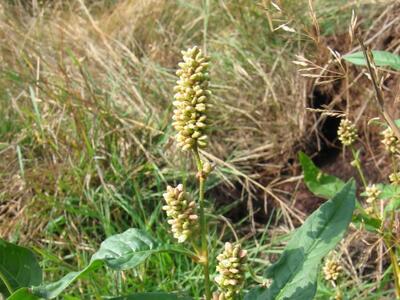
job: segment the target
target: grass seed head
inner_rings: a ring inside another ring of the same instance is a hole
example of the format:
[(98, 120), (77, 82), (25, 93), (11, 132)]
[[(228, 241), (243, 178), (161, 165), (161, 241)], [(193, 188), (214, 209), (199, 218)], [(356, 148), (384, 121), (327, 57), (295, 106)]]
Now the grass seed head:
[(188, 200), (188, 196), (185, 192), (181, 183), (178, 186), (174, 188), (170, 186), (167, 187), (167, 192), (163, 194), (163, 196), (167, 204), (162, 208), (166, 211), (168, 218), (168, 222), (171, 226), (171, 230), (175, 239), (180, 243), (182, 243), (190, 239), (193, 234), (197, 229), (198, 221), (198, 216), (196, 213), (196, 205), (194, 201)]
[(178, 133), (175, 138), (178, 142), (178, 146), (185, 150), (196, 148), (203, 148), (207, 147), (208, 137), (206, 134), (208, 119), (207, 111), (210, 106), (209, 101), (211, 93), (208, 88), (209, 84), (209, 75), (208, 70), (209, 62), (209, 58), (203, 54), (201, 50), (196, 46), (185, 51), (182, 51), (183, 57), (183, 62), (179, 63), (180, 69), (175, 73), (180, 77), (174, 89), (175, 91), (173, 106), (175, 107), (173, 119), (173, 126)]
[(338, 133), (339, 140), (341, 141), (344, 146), (350, 146), (354, 143), (357, 138), (357, 130), (355, 126), (350, 120), (346, 119), (342, 119), (339, 126)]
[(231, 300), (235, 298), (233, 297), (240, 292), (242, 285), (244, 281), (244, 275), (245, 271), (244, 269), (247, 256), (247, 251), (241, 249), (240, 244), (234, 245), (230, 243), (226, 243), (223, 251), (217, 258), (218, 261), (217, 270), (219, 274), (216, 276), (215, 280), (219, 287), (221, 292), (220, 295), (221, 299)]

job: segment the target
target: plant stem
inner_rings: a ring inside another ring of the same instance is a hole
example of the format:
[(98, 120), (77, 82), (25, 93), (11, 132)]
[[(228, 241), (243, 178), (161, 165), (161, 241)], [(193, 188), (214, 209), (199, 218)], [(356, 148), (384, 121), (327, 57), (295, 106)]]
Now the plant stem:
[(372, 53), (369, 48), (368, 50), (360, 37), (358, 37), (359, 42), (361, 46), (367, 65), (368, 70), (371, 77), (371, 81), (372, 81), (375, 93), (376, 103), (378, 106), (383, 117), (391, 128), (395, 135), (400, 139), (400, 128), (396, 125), (395, 121), (385, 106), (382, 91), (379, 85), (379, 81), (377, 77), (376, 66), (373, 57)]
[(204, 197), (205, 191), (205, 181), (206, 179), (203, 173), (203, 162), (202, 162), (197, 148), (195, 148), (193, 152), (194, 152), (195, 161), (197, 166), (199, 183), (199, 190), (200, 222), (201, 246), (201, 262), (203, 265), (205, 292), (206, 300), (211, 300), (211, 289), (210, 285), (209, 264), (209, 258), (207, 236), (208, 238), (208, 230), (205, 213), (205, 201)]
[[(400, 298), (400, 270), (397, 257), (395, 243), (393, 243), (392, 232), (393, 232), (395, 217), (395, 213), (393, 210), (391, 214), (390, 229), (390, 235), (391, 233), (390, 239), (388, 243), (389, 252), (393, 269), (395, 279), (396, 295), (399, 300)], [(396, 162), (395, 157), (392, 153), (391, 157), (393, 169), (395, 174), (396, 174), (398, 169)], [(390, 246), (393, 245), (394, 247), (394, 252), (392, 247)]]
[(351, 146), (351, 149), (354, 161), (355, 161), (355, 166), (359, 174), (364, 187), (365, 188), (367, 187), (367, 183), (363, 172), (361, 168), (359, 159), (357, 155), (356, 154), (355, 150), (353, 146)]
[(400, 269), (397, 261), (397, 257), (391, 245), (391, 240), (392, 239), (388, 240), (384, 238), (384, 242), (386, 246), (388, 249), (393, 269), (395, 285), (396, 295), (397, 299), (400, 299), (400, 276), (399, 278), (400, 273)]

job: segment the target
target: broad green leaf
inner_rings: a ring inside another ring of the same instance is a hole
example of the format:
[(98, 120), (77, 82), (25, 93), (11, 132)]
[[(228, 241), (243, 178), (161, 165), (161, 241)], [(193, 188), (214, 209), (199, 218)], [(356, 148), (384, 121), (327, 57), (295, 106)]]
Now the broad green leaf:
[(382, 191), (379, 197), (380, 199), (389, 201), (385, 208), (385, 213), (386, 213), (397, 210), (400, 206), (400, 187), (392, 184), (388, 185), (389, 184), (378, 184), (378, 188)]
[(138, 293), (126, 296), (119, 297), (107, 299), (110, 300), (162, 300), (189, 300), (193, 299), (187, 296), (181, 296), (177, 294), (167, 293), (157, 292), (154, 292), (150, 293)]
[(400, 198), (393, 198), (385, 208), (385, 213), (392, 212), (398, 210), (398, 209), (400, 206)]
[[(385, 129), (389, 127), (390, 126), (386, 123), (388, 122), (383, 121), (379, 118), (375, 118), (371, 119), (368, 123), (368, 125), (373, 124), (374, 124), (384, 127)], [(400, 119), (396, 119), (395, 121), (394, 119), (394, 123), (396, 124), (396, 126), (400, 128)]]
[(341, 189), (342, 189), (345, 183), (340, 179), (334, 176), (327, 175), (320, 170), (307, 155), (302, 152), (299, 153), (299, 158), (304, 174), (304, 181), (309, 190), (316, 195), (327, 199), (332, 197)]
[(353, 215), (352, 223), (358, 228), (361, 229), (361, 228), (366, 229), (366, 230), (371, 232), (375, 232), (380, 229), (381, 225), (381, 220), (377, 218), (371, 216), (365, 213), (365, 211), (359, 211)]
[(377, 187), (381, 190), (381, 194), (379, 196), (380, 199), (385, 200), (395, 198), (399, 198), (400, 196), (400, 187), (392, 184), (377, 184)]
[(124, 270), (133, 268), (145, 261), (150, 255), (162, 251), (166, 251), (159, 244), (144, 231), (137, 229), (129, 229), (123, 233), (112, 236), (108, 238), (101, 244), (100, 248), (92, 257), (88, 266), (82, 270), (77, 272), (71, 272), (58, 281), (53, 283), (47, 284), (32, 288), (33, 293), (38, 296), (48, 299), (52, 299), (56, 297), (73, 282), (78, 279), (99, 268), (104, 265), (116, 270)]
[(9, 297), (8, 296), (7, 300), (40, 300), (40, 298), (34, 295), (30, 292), (28, 288), (22, 288), (18, 290)]
[[(332, 197), (344, 186), (344, 182), (340, 179), (334, 176), (329, 175), (322, 172), (305, 153), (300, 152), (299, 155), (300, 164), (302, 165), (304, 176), (304, 181), (309, 190), (316, 195), (324, 198), (328, 198)], [(358, 201), (356, 201), (356, 208), (358, 209), (358, 213), (353, 216), (353, 222), (357, 225), (362, 226), (369, 231), (375, 232), (376, 230), (380, 228), (381, 223), (379, 219), (374, 218), (366, 214), (364, 210)]]
[(330, 200), (325, 203), (305, 220), (303, 225), (295, 231), (279, 260), (266, 270), (265, 277), (272, 279), (272, 285), (268, 288), (262, 287), (258, 287), (250, 291), (244, 299), (248, 300), (298, 300), (313, 299), (316, 291), (317, 279), (321, 260), (339, 243), (347, 229), (350, 222), (355, 205), (356, 195), (355, 182), (351, 180)]
[(29, 287), (34, 285), (38, 285), (42, 283), (42, 271), (34, 254), (31, 250), (8, 242), (4, 240), (0, 239), (0, 293), (6, 296), (9, 295), (9, 288), (13, 292), (22, 287)]
[[(373, 50), (375, 51), (372, 51), (373, 57), (376, 65), (380, 67), (390, 67), (396, 70), (400, 70), (400, 56), (386, 51)], [(361, 65), (366, 66), (366, 61), (364, 57), (364, 55), (362, 51), (358, 52), (357, 52), (345, 55), (343, 57), (345, 60), (356, 65)]]

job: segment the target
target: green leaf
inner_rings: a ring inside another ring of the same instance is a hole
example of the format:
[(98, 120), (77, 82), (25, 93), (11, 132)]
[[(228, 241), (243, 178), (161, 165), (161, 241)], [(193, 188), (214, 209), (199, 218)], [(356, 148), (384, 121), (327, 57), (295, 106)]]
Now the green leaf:
[[(380, 67), (390, 67), (396, 70), (400, 70), (400, 56), (386, 51), (382, 51), (374, 50), (373, 52), (372, 50), (373, 57), (376, 65)], [(343, 57), (345, 60), (356, 65), (361, 65), (366, 66), (366, 61), (364, 57), (364, 55), (362, 51), (358, 52), (357, 52), (345, 55)]]
[(385, 213), (386, 213), (398, 210), (398, 209), (400, 206), (400, 198), (393, 198), (385, 208)]
[(375, 232), (380, 229), (381, 225), (381, 220), (377, 218), (371, 216), (365, 213), (365, 211), (359, 211), (353, 215), (352, 223), (359, 229), (366, 229), (366, 230), (371, 232)]
[(125, 296), (107, 299), (110, 300), (161, 300), (159, 299), (166, 300), (189, 300), (193, 299), (187, 296), (181, 296), (176, 294), (168, 293), (157, 292), (154, 292), (150, 293), (139, 293), (127, 296)]
[(395, 198), (399, 198), (400, 196), (400, 186), (395, 185), (391, 184), (377, 184), (377, 187), (381, 190), (381, 194), (379, 196), (380, 199), (385, 200)]
[(320, 197), (328, 199), (334, 196), (338, 191), (342, 189), (345, 183), (340, 179), (334, 176), (327, 175), (320, 170), (307, 155), (302, 152), (299, 153), (299, 158), (304, 174), (304, 181), (309, 190), (316, 195)]
[(244, 299), (249, 300), (296, 300), (313, 299), (316, 291), (317, 279), (320, 263), (322, 259), (337, 245), (343, 237), (351, 220), (356, 198), (355, 194), (356, 190), (354, 181), (351, 180), (330, 200), (325, 203), (317, 210), (307, 218), (303, 225), (298, 229), (294, 233), (278, 261), (267, 269), (265, 276), (274, 280), (269, 288), (262, 287), (258, 287), (250, 291)]
[(52, 299), (56, 297), (73, 282), (78, 279), (99, 268), (105, 264), (109, 267), (115, 270), (124, 270), (133, 268), (145, 261), (150, 255), (161, 251), (165, 251), (165, 248), (161, 248), (159, 244), (144, 231), (137, 229), (129, 229), (123, 233), (112, 236), (108, 238), (101, 244), (100, 248), (92, 257), (88, 266), (82, 270), (77, 272), (71, 272), (58, 281), (56, 282), (32, 288), (33, 293), (38, 296), (48, 299)]
[(36, 258), (34, 253), (28, 249), (8, 242), (0, 238), (0, 293), (6, 296), (20, 288), (25, 287), (29, 287), (34, 285), (38, 285), (42, 283), (42, 271)]
[(380, 199), (385, 200), (389, 200), (389, 203), (386, 205), (385, 210), (385, 214), (389, 212), (397, 210), (400, 206), (400, 187), (396, 185), (390, 184), (392, 185), (382, 184), (377, 184), (378, 188), (382, 191), (379, 197)]
[[(325, 198), (331, 198), (343, 187), (345, 183), (340, 179), (334, 176), (328, 175), (322, 172), (305, 153), (299, 152), (299, 159), (303, 169), (304, 175), (304, 181), (309, 190), (316, 195)], [(369, 231), (374, 232), (380, 228), (381, 224), (380, 220), (366, 214), (364, 210), (358, 201), (356, 201), (356, 206), (359, 212), (353, 216), (353, 222), (360, 227), (362, 226)]]
[[(381, 192), (378, 198), (384, 201), (388, 201), (388, 203), (385, 208), (385, 213), (396, 210), (400, 205), (400, 186), (395, 185), (391, 184), (376, 184), (376, 185), (379, 189)], [(365, 190), (361, 195), (366, 196)]]
[(21, 288), (11, 295), (7, 300), (39, 300), (40, 298), (34, 295), (30, 292), (28, 288)]

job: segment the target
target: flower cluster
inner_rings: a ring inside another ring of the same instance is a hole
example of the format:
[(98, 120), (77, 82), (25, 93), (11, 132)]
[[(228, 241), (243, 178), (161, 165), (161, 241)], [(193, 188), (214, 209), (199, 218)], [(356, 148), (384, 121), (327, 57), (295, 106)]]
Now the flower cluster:
[(343, 300), (344, 298), (342, 292), (339, 290), (337, 290), (333, 299), (336, 300)]
[(226, 300), (232, 300), (235, 295), (239, 293), (244, 280), (244, 268), (246, 260), (247, 251), (241, 249), (241, 245), (233, 245), (230, 243), (226, 243), (223, 251), (217, 258), (218, 262), (217, 270), (219, 274), (216, 276), (215, 280), (219, 287), (221, 292), (219, 296), (219, 300), (223, 299)]
[(178, 132), (176, 138), (180, 147), (184, 150), (192, 149), (197, 147), (202, 148), (206, 147), (208, 138), (205, 132), (207, 125), (207, 111), (210, 105), (209, 100), (211, 93), (208, 88), (209, 82), (209, 75), (207, 71), (209, 64), (209, 58), (203, 54), (201, 50), (196, 46), (185, 51), (182, 51), (183, 57), (183, 62), (179, 63), (180, 69), (175, 73), (180, 77), (174, 89), (176, 93), (174, 96), (175, 100), (173, 104), (175, 108), (173, 119), (173, 126)]
[(398, 139), (389, 126), (387, 129), (386, 129), (382, 132), (383, 138), (382, 143), (384, 144), (385, 148), (389, 153), (394, 154), (399, 153), (400, 151), (400, 143)]
[(389, 180), (392, 184), (396, 185), (400, 185), (400, 172), (395, 172), (389, 175)]
[(370, 206), (365, 208), (365, 213), (368, 215), (372, 216), (376, 215), (375, 210), (373, 206)]
[(338, 260), (334, 259), (327, 259), (323, 268), (323, 271), (325, 280), (330, 281), (337, 281), (342, 270), (342, 268)]
[(171, 230), (173, 234), (173, 236), (177, 239), (179, 243), (183, 243), (189, 239), (197, 228), (197, 223), (198, 217), (196, 213), (196, 205), (194, 201), (189, 201), (188, 197), (183, 188), (183, 184), (179, 184), (178, 186), (174, 188), (170, 186), (167, 187), (167, 192), (163, 194), (163, 196), (167, 204), (163, 208), (166, 212), (169, 218), (168, 222), (171, 226)]
[(352, 145), (355, 141), (357, 137), (357, 131), (355, 126), (350, 120), (346, 119), (342, 119), (339, 126), (338, 133), (339, 140), (341, 141), (344, 146), (348, 146)]
[(372, 203), (376, 203), (381, 193), (381, 190), (374, 184), (367, 187), (366, 186), (365, 193), (367, 197), (366, 202), (370, 204)]
[(214, 293), (213, 296), (213, 298), (211, 299), (216, 300), (226, 300), (226, 298), (224, 294), (223, 293), (219, 294), (221, 293)]

